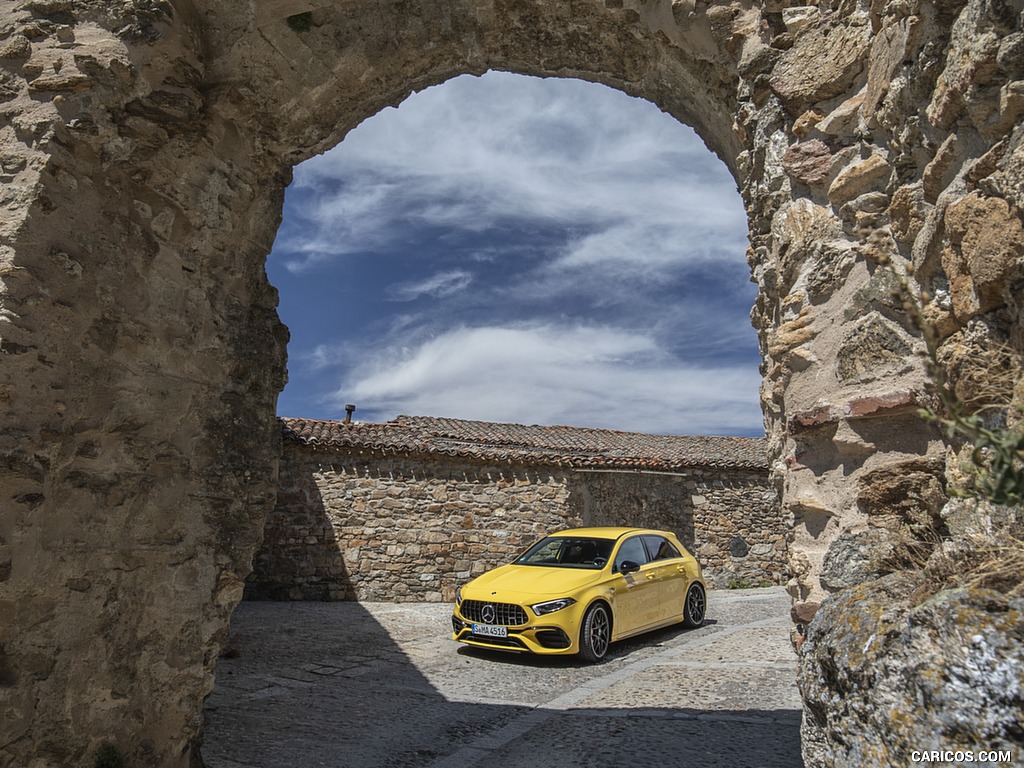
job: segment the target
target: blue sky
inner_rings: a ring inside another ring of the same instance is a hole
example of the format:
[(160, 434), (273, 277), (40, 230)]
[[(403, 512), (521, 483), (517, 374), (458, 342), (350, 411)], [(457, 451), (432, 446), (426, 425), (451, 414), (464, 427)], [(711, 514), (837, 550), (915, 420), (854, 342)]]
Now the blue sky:
[(756, 294), (745, 262), (746, 220), (733, 178), (690, 129), (646, 102), (593, 83), (489, 73), (480, 78), (464, 76), (413, 95), (362, 123), (332, 150), (297, 167), (286, 196), (283, 221), (266, 269), (281, 293), (280, 315), (291, 331), (288, 385), (278, 401), (280, 415), (331, 419), (344, 417), (344, 403), (357, 404), (356, 420), (380, 422), (405, 414), (533, 424), (563, 424), (668, 434), (760, 435), (758, 348), (748, 315)]

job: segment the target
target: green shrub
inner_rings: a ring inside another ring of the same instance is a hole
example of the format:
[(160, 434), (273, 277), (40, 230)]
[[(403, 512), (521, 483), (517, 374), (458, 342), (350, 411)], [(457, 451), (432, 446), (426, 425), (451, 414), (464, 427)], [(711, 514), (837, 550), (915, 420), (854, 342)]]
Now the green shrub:
[(727, 584), (727, 589), (752, 589), (769, 587), (773, 586), (772, 583), (765, 580), (762, 580), (756, 583), (752, 583), (748, 582), (742, 578), (734, 577), (729, 580)]

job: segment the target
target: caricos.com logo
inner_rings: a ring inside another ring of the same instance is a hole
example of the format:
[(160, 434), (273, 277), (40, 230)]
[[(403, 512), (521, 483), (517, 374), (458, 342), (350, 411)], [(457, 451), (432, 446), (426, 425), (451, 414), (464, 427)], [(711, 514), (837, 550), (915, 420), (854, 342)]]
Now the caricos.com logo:
[(986, 750), (978, 751), (956, 750), (915, 750), (910, 753), (911, 761), (915, 763), (955, 765), (973, 763), (983, 763), (996, 764), (1000, 763), (1011, 764), (1012, 750)]

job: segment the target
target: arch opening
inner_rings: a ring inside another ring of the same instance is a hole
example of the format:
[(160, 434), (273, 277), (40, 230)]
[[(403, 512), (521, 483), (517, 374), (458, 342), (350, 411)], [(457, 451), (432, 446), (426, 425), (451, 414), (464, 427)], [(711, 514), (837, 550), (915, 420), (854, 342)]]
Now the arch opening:
[(745, 212), (729, 173), (690, 130), (647, 102), (583, 81), (491, 73), (478, 78), (464, 76), (426, 90), (362, 123), (337, 148), (300, 166), (285, 197), (284, 216), (267, 269), (281, 293), (280, 315), (291, 330), (289, 382), (277, 406), (281, 415), (339, 419), (345, 403), (358, 403), (360, 420), (383, 421), (402, 413), (521, 423), (564, 424), (675, 434), (761, 435), (763, 427), (757, 396), (759, 353), (748, 318), (756, 293), (747, 275)]
[[(338, 420), (345, 402), (359, 403), (355, 418), (378, 423), (402, 414), (520, 424), (554, 424), (667, 434), (760, 434), (758, 348), (748, 316), (754, 296), (745, 259), (747, 220), (732, 177), (694, 134), (651, 105), (585, 82), (495, 74), (449, 81), (359, 125), (333, 150), (297, 169), (267, 272), (281, 293), (280, 315), (291, 328), (289, 387), (322, 370), (331, 376), (317, 403), (312, 386), (284, 399), (281, 415)], [(547, 531), (582, 524), (644, 524), (678, 531), (689, 548), (705, 547), (706, 578), (724, 585), (781, 583), (784, 529), (776, 497), (766, 504), (767, 473), (746, 472), (580, 473), (518, 461), (514, 464), (312, 450), (288, 442), (283, 453), (279, 497), (248, 588), (254, 598), (412, 603), (451, 600), (456, 586), (481, 569), (497, 566)], [(227, 756), (225, 739), (239, 718), (262, 719), (263, 705), (246, 712), (233, 695), (214, 690), (207, 754)], [(733, 502), (734, 525), (770, 556), (733, 558), (725, 572), (730, 534), (705, 528)], [(364, 318), (373, 302), (401, 315)], [(345, 327), (344, 344), (323, 337), (323, 328)], [(430, 705), (460, 718), (457, 708), (440, 697)], [(385, 347), (368, 376), (359, 362)], [(339, 392), (336, 376), (346, 373), (331, 356), (354, 369)], [(358, 738), (339, 724), (337, 737), (354, 745)], [(788, 711), (788, 742), (790, 754), (797, 734)], [(396, 733), (396, 756), (411, 736)], [(256, 645), (241, 629), (237, 644)], [(245, 605), (243, 615), (261, 611), (262, 605)], [(295, 322), (318, 326), (297, 332)]]

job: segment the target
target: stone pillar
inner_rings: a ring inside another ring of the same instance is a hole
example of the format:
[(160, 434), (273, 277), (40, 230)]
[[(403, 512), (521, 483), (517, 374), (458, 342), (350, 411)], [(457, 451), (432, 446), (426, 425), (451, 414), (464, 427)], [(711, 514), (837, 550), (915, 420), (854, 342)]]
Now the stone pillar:
[(117, 16), (102, 3), (38, 2), (4, 3), (0, 11), (0, 281), (0, 714), (0, 766), (92, 765), (104, 741), (135, 765), (187, 766), (212, 670), (274, 495), (275, 401), (283, 382), (285, 332), (275, 316), (276, 295), (261, 269), (276, 227), (285, 176), (254, 169), (247, 158), (252, 150), (231, 123), (204, 112), (203, 63), (198, 40), (183, 16), (127, 4)]
[[(956, 485), (959, 457), (918, 409), (939, 407), (933, 374), (942, 371), (969, 412), (987, 404), (992, 425), (1004, 420), (1013, 390), (1023, 405), (1020, 361), (1024, 346), (1024, 238), (1022, 234), (1024, 139), (1019, 127), (1024, 111), (1021, 6), (982, 3), (894, 3), (765, 8), (763, 18), (775, 36), (748, 59), (753, 63), (744, 78), (749, 97), (737, 119), (748, 146), (741, 167), (749, 174), (744, 191), (751, 223), (751, 264), (762, 289), (753, 317), (762, 334), (765, 373), (762, 394), (769, 437), (775, 440), (784, 503), (793, 520), (789, 580), (798, 647), (813, 620), (800, 679), (805, 698), (804, 758), (808, 766), (903, 765), (923, 737), (935, 746), (982, 750), (1014, 740), (1019, 695), (981, 719), (972, 701), (918, 709), (915, 694), (894, 705), (893, 690), (928, 690), (929, 679), (961, 679), (941, 655), (907, 653), (922, 596), (943, 587), (920, 574), (879, 577), (892, 571), (920, 569), (940, 545), (967, 548), (950, 521), (959, 508), (947, 503), (947, 486)], [(1005, 624), (977, 642), (967, 666), (997, 677), (1007, 640)], [(1005, 595), (975, 593), (946, 601), (971, 606), (962, 616), (1000, 613)], [(956, 645), (974, 623), (929, 620), (945, 644)], [(937, 341), (936, 366), (926, 354), (923, 331)], [(869, 724), (856, 711), (882, 713)], [(864, 641), (880, 640), (869, 656)]]
[(1021, 301), (1012, 284), (1021, 278), (1020, 137), (1012, 132), (1024, 110), (1018, 91), (1020, 21), (1013, 11), (971, 3), (964, 7), (890, 4), (765, 9), (763, 17), (774, 36), (747, 56), (749, 70), (741, 70), (748, 96), (737, 121), (749, 148), (742, 157), (751, 227), (751, 264), (762, 290), (753, 317), (762, 332), (764, 359), (763, 399), (769, 436), (776, 441), (785, 504), (793, 518), (790, 589), (799, 621), (807, 621), (823, 597), (872, 577), (897, 538), (935, 522), (945, 500), (945, 446), (938, 431), (918, 416), (919, 407), (935, 405), (926, 366), (921, 332), (893, 292), (903, 282), (936, 298), (924, 314), (942, 343), (941, 358), (954, 364), (1001, 339), (1021, 347)]

